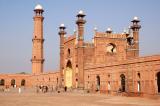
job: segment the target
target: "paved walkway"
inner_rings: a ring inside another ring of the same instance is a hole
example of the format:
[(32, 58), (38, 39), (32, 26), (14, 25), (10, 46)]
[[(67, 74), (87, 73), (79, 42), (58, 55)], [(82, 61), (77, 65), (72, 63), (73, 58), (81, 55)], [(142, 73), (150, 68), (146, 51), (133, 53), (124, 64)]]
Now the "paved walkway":
[(17, 92), (0, 92), (0, 106), (160, 106), (160, 99), (151, 99), (147, 98), (131, 97), (114, 96), (110, 96), (99, 94), (92, 94), (74, 93), (44, 93), (38, 93), (38, 94), (34, 92), (23, 92), (20, 94), (18, 94), (18, 90)]

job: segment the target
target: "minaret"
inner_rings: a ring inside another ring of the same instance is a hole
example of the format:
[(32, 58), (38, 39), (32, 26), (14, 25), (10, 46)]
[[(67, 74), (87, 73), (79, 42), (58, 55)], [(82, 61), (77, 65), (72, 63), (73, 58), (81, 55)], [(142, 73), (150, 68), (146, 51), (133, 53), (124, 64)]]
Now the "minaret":
[[(139, 17), (134, 17), (134, 18), (131, 22), (133, 23), (131, 27), (131, 28), (133, 32), (133, 36), (131, 36), (131, 39), (133, 39), (133, 43), (131, 43), (129, 48), (130, 50), (128, 52), (128, 56), (132, 58), (140, 56), (139, 55), (139, 30), (141, 27), (138, 23), (141, 21), (137, 18)], [(127, 86), (126, 84), (127, 88), (126, 90), (130, 96), (134, 91), (134, 85), (133, 87), (134, 83), (134, 82), (133, 78), (134, 80), (133, 76), (134, 78), (133, 71), (130, 67), (132, 66), (128, 66), (127, 75), (127, 79), (128, 77), (127, 82)]]
[(60, 38), (60, 74), (61, 80), (59, 81), (62, 81), (62, 82), (60, 82), (61, 85), (62, 83), (64, 81), (63, 77), (64, 79), (64, 74), (63, 76), (64, 72), (63, 74), (64, 70), (64, 37), (66, 33), (65, 29), (67, 28), (63, 25), (65, 24), (61, 24), (59, 28), (59, 30), (60, 30), (58, 34), (59, 34)]
[(132, 31), (133, 31), (133, 35), (134, 47), (134, 56), (137, 57), (139, 56), (139, 30), (141, 27), (138, 23), (141, 21), (137, 18), (139, 17), (134, 17), (134, 18), (131, 22), (133, 23), (131, 27)]
[(78, 80), (77, 78), (78, 82), (78, 87), (83, 88), (84, 88), (84, 25), (86, 22), (86, 20), (84, 20), (85, 15), (83, 11), (79, 11), (78, 15), (77, 16), (78, 19), (77, 19), (76, 23), (78, 27), (78, 40), (77, 51), (78, 63), (77, 67), (78, 66), (79, 73), (78, 74)]
[(44, 11), (41, 5), (38, 4), (35, 8), (34, 10), (35, 16), (33, 17), (34, 23), (34, 29), (32, 43), (33, 41), (32, 52), (32, 60), (31, 58), (32, 66), (32, 74), (38, 74), (43, 73), (43, 65), (44, 61), (43, 54), (43, 41), (44, 43), (43, 34), (43, 18), (44, 20), (43, 13)]

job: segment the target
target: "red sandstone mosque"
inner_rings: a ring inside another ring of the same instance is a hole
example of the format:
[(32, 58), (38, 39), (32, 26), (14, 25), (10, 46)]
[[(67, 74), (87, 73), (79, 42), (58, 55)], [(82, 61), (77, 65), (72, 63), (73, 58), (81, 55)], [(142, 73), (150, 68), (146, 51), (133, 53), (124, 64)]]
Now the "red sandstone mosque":
[(69, 88), (75, 89), (86, 90), (90, 92), (97, 92), (109, 94), (107, 93), (115, 94), (120, 88), (123, 94), (124, 93), (129, 96), (134, 95), (156, 95), (160, 93), (160, 55), (156, 55), (141, 57), (139, 57), (139, 31), (141, 27), (139, 23), (140, 21), (136, 16), (131, 22), (132, 24), (130, 28), (122, 33), (118, 34), (116, 33), (112, 33), (112, 29), (108, 28), (106, 32), (98, 32), (96, 28), (95, 28), (93, 37), (93, 41), (89, 43), (84, 41), (84, 32), (86, 20), (85, 19), (85, 15), (83, 11), (79, 11), (76, 22), (77, 26), (77, 33), (76, 30), (72, 36), (66, 37), (66, 33), (64, 24), (61, 24), (59, 28), (60, 46), (60, 67), (57, 72), (53, 72), (47, 73), (43, 72), (43, 65), (44, 61), (43, 52), (43, 44), (44, 40), (43, 35), (43, 19), (44, 21), (43, 13), (44, 11), (41, 5), (37, 5), (34, 10), (34, 15), (33, 19), (34, 23), (34, 29), (32, 43), (33, 41), (32, 52), (32, 56), (31, 60), (32, 64), (32, 74), (0, 74), (0, 86), (11, 87), (15, 85), (19, 86), (32, 87), (43, 85), (47, 86), (58, 87), (60, 88), (65, 86)]

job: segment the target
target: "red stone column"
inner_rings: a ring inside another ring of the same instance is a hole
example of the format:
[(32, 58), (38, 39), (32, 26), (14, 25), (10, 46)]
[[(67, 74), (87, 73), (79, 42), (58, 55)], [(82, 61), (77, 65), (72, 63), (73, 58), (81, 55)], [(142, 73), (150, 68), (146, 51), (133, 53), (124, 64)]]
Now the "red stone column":
[(37, 5), (35, 8), (34, 13), (35, 11), (35, 16), (33, 17), (34, 21), (34, 30), (32, 42), (33, 42), (32, 51), (32, 60), (31, 58), (32, 66), (32, 73), (34, 74), (38, 74), (43, 73), (43, 65), (44, 61), (43, 54), (43, 41), (44, 43), (43, 34), (43, 22), (44, 18), (43, 15), (43, 11), (44, 11), (41, 5)]
[(84, 88), (84, 24), (87, 22), (84, 20), (85, 14), (82, 12), (84, 11), (79, 11), (78, 16), (77, 14), (77, 18), (78, 18), (76, 22), (78, 29), (78, 40), (77, 51), (78, 67), (79, 72), (78, 73), (78, 87), (80, 88)]

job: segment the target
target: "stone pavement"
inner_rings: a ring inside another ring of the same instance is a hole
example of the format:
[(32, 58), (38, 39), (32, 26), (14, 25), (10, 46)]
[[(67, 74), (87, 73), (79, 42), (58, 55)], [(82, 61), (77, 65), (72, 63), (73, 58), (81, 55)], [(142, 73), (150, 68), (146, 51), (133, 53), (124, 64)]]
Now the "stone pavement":
[(65, 93), (58, 93), (54, 92), (46, 93), (26, 92), (25, 93), (22, 89), (22, 93), (18, 94), (18, 89), (16, 93), (16, 89), (14, 89), (14, 92), (0, 92), (0, 106), (160, 106), (160, 99), (141, 98), (139, 97), (131, 97), (113, 96), (109, 96), (102, 94), (93, 94), (77, 93), (69, 92)]

